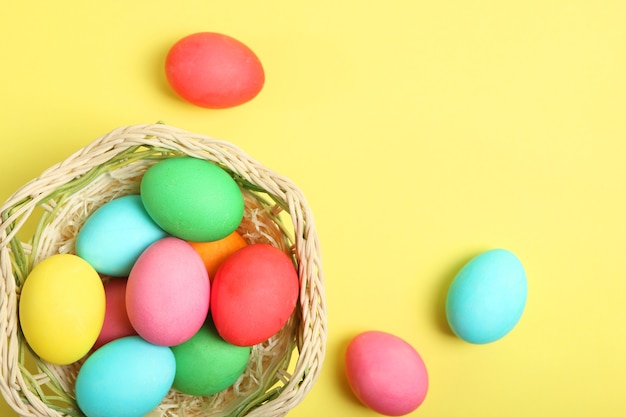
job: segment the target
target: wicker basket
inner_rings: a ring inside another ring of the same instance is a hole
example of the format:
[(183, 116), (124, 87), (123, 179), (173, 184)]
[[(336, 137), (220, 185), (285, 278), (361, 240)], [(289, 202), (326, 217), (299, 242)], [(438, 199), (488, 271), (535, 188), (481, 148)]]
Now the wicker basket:
[(73, 385), (81, 362), (66, 366), (54, 365), (41, 360), (28, 348), (20, 328), (17, 314), (20, 290), (28, 274), (38, 262), (56, 253), (74, 253), (74, 237), (88, 215), (103, 204), (116, 197), (138, 192), (140, 179), (147, 168), (161, 159), (186, 155), (212, 161), (228, 171), (239, 184), (245, 198), (245, 214), (239, 231), (249, 243), (271, 243), (289, 254), (297, 268), (300, 280), (300, 298), (296, 310), (282, 330), (264, 343), (254, 346), (247, 370), (230, 389), (208, 397), (192, 397), (173, 390), (149, 416), (282, 416), (298, 405), (318, 378), (324, 358), (327, 334), (324, 288), (319, 245), (312, 216), (303, 195), (293, 183), (254, 160), (232, 144), (161, 124), (122, 127), (102, 136), (20, 188), (0, 209), (0, 313), (1, 371), (0, 388), (7, 403), (18, 413), (25, 416), (83, 416), (75, 403)]

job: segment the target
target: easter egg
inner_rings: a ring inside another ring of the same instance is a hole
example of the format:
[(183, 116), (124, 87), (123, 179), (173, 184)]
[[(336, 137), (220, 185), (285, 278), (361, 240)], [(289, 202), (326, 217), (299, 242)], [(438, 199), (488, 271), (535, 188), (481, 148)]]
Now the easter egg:
[(224, 34), (209, 32), (201, 32), (184, 37), (171, 46), (165, 61), (165, 75), (170, 86), (183, 99), (197, 106), (216, 109), (236, 106), (244, 103), (255, 97), (261, 90), (264, 84), (265, 76), (261, 62), (252, 50), (240, 41)]
[(525, 271), (521, 262), (512, 252), (504, 249), (494, 249), (482, 253), (470, 260), (456, 275), (449, 288), (446, 301), (446, 316), (451, 329), (461, 339), (471, 343), (480, 344), (493, 342), (500, 339), (506, 335), (513, 329), (520, 319), (524, 310), (527, 298), (527, 281)]
[(125, 297), (127, 280), (122, 278), (112, 279), (105, 283), (104, 287), (106, 304), (104, 321), (102, 328), (93, 348), (96, 349), (109, 342), (119, 338), (136, 334), (136, 332), (127, 316)]
[(220, 267), (212, 283), (212, 318), (220, 336), (230, 343), (240, 346), (250, 346), (264, 341), (279, 331), (289, 318), (297, 303), (299, 292), (299, 282), (297, 273), (291, 259), (283, 252), (277, 248), (267, 244), (253, 244), (240, 249), (225, 260)]
[(355, 336), (350, 342), (345, 353), (345, 371), (348, 382), (354, 394), (364, 405), (381, 414), (392, 416), (399, 416), (407, 414), (415, 410), (424, 402), (428, 389), (428, 376), (426, 367), (420, 355), (409, 343), (395, 335), (379, 331), (366, 331)]
[(106, 275), (121, 277), (126, 277), (139, 255), (151, 244), (167, 235), (150, 217), (144, 208), (139, 195), (130, 195), (114, 199), (106, 203), (90, 215), (80, 229), (76, 238), (76, 254), (88, 262), (99, 272)]
[(19, 307), (19, 316), (21, 327), (27, 342), (34, 352), (44, 360), (54, 364), (63, 365), (72, 363), (83, 357), (91, 348), (97, 339), (103, 323), (105, 312), (105, 294), (102, 282), (97, 272), (83, 259), (71, 254), (57, 254), (44, 259), (32, 269), (24, 283), (21, 293)]
[(142, 417), (159, 405), (171, 388), (175, 374), (175, 358), (169, 347), (153, 345), (137, 336), (127, 336), (113, 341), (103, 346), (88, 357), (80, 369), (75, 384), (76, 400), (81, 411), (88, 417), (102, 417), (106, 416), (125, 417)]
[(227, 236), (237, 229), (243, 217), (244, 209), (243, 195), (234, 179), (222, 168), (208, 161), (187, 157), (165, 159), (148, 169), (143, 176), (140, 187), (140, 193), (145, 209), (158, 225), (173, 236), (186, 240), (199, 242), (219, 240)]
[(235, 231), (226, 237), (217, 241), (203, 242), (188, 242), (201, 257), (204, 263), (210, 278), (213, 279), (221, 263), (230, 255), (248, 244), (239, 233)]
[(189, 395), (206, 396), (214, 394), (223, 390), (235, 383), (245, 370), (250, 356), (251, 348), (232, 345), (221, 338), (218, 334), (210, 320), (191, 338), (185, 342), (172, 348), (176, 361), (176, 374), (173, 386), (179, 391)]
[(206, 319), (209, 307), (210, 287), (209, 279), (202, 260), (187, 242), (173, 237), (166, 237), (153, 244), (144, 251), (135, 264), (128, 278), (126, 293), (126, 306), (129, 319), (137, 334), (150, 342), (158, 345), (171, 346), (179, 344), (191, 338), (200, 328)]

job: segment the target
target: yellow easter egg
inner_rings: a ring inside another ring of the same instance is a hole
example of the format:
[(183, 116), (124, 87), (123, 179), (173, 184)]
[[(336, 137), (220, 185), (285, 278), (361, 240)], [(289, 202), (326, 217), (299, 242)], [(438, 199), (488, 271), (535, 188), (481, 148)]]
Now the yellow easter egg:
[(26, 340), (31, 348), (40, 358), (53, 364), (64, 365), (72, 363), (83, 357), (93, 346), (103, 325), (105, 310), (105, 294), (103, 284), (98, 274), (90, 264), (76, 255), (66, 254), (57, 254), (45, 259), (35, 266), (26, 279), (21, 292), (19, 307), (19, 315), (21, 327)]

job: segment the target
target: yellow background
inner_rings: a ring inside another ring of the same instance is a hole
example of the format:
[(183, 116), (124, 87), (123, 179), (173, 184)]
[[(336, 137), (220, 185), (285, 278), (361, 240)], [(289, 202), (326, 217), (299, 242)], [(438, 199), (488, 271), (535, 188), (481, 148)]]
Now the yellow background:
[[(430, 388), (424, 404), (411, 415), (427, 417), (623, 416), (626, 411), (626, 230), (626, 3), (621, 0), (431, 1), (229, 1), (187, 0), (29, 1), (5, 1), (0, 11), (0, 195), (3, 201), (23, 183), (97, 137), (121, 125), (164, 121), (174, 126), (227, 140), (300, 185), (313, 209), (322, 246), (329, 316), (327, 358), (318, 384), (291, 416), (376, 416), (353, 398), (343, 375), (343, 349), (359, 331), (374, 329), (391, 332), (410, 342), (421, 353), (430, 374)], [(489, 345), (469, 345), (452, 336), (443, 315), (446, 289), (456, 272), (472, 256), (496, 246), (514, 251), (524, 263), (529, 281), (529, 300), (519, 325), (506, 338)], [(168, 47), (182, 36), (199, 31), (223, 32), (244, 42), (256, 52), (266, 68), (266, 84), (255, 100), (233, 109), (207, 110), (187, 104), (171, 94), (161, 70)], [(0, 415), (13, 415), (2, 404)]]

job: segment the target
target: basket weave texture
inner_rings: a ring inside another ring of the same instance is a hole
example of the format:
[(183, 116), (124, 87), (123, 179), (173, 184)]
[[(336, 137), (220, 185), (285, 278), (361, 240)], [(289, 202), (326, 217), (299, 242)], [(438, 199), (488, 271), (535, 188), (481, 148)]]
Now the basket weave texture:
[(239, 184), (245, 199), (245, 216), (238, 230), (249, 243), (270, 243), (290, 255), (298, 272), (300, 283), (299, 302), (292, 316), (280, 332), (264, 343), (254, 346), (248, 367), (240, 379), (229, 389), (209, 397), (191, 397), (172, 389), (164, 401), (149, 415), (154, 417), (233, 416), (283, 416), (300, 403), (318, 378), (324, 358), (327, 334), (323, 276), (319, 243), (312, 214), (301, 191), (287, 178), (272, 171), (230, 143), (162, 124), (149, 124), (122, 127), (98, 138), (63, 161), (53, 166), (15, 192), (0, 209), (0, 389), (7, 403), (22, 416), (83, 416), (75, 402), (73, 385), (82, 361), (66, 366), (54, 365), (41, 360), (29, 348), (21, 332), (18, 317), (19, 294), (27, 275), (38, 262), (56, 253), (74, 253), (75, 236), (84, 221), (95, 209), (114, 198), (138, 193), (141, 176), (153, 164), (165, 158), (189, 156), (210, 161), (224, 168)]

